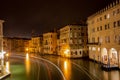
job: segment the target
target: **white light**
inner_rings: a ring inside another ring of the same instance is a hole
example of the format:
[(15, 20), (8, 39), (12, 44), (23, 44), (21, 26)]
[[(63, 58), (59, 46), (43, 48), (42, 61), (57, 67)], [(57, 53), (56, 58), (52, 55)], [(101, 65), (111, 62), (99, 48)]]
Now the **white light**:
[(110, 14), (108, 14), (107, 16), (108, 20), (110, 18)]
[(66, 54), (68, 54), (70, 50), (68, 49), (67, 49), (63, 52)]
[(94, 47), (92, 47), (92, 51), (96, 51), (96, 48)]
[(100, 51), (100, 48), (98, 48), (98, 51)]

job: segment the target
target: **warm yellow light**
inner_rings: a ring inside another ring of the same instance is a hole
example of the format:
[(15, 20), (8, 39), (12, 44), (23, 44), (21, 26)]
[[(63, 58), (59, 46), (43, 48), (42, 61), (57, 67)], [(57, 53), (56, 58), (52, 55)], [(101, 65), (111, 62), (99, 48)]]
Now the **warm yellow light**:
[(27, 52), (26, 56), (26, 60), (29, 60), (29, 54)]
[(6, 63), (6, 71), (9, 72), (10, 68), (9, 70), (10, 66), (10, 65), (8, 61)]
[(66, 54), (68, 54), (70, 50), (68, 49), (67, 49), (63, 52)]
[(26, 66), (26, 70), (28, 76), (30, 72), (30, 65), (29, 54), (27, 52), (26, 57), (26, 61), (25, 59)]
[(28, 48), (26, 48), (26, 51), (28, 51)]
[(67, 65), (67, 61), (64, 61), (64, 69), (66, 70), (68, 66)]
[(7, 52), (6, 56), (8, 57), (9, 55)]

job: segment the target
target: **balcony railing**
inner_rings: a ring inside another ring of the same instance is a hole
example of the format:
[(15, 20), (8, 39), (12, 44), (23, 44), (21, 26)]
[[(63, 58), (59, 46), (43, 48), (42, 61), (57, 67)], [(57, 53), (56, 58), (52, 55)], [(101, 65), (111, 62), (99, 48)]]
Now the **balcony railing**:
[(99, 42), (88, 42), (87, 45), (101, 45), (101, 43)]

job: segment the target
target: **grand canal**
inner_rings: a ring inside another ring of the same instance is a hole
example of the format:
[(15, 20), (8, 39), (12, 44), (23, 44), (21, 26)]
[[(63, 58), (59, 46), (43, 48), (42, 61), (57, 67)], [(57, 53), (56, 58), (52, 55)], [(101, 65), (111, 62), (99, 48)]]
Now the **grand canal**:
[(120, 80), (120, 71), (118, 70), (106, 71), (102, 70), (99, 63), (97, 63), (90, 61), (87, 59), (69, 59), (63, 58), (56, 56), (43, 56), (38, 58), (36, 57), (33, 58), (21, 56), (12, 56), (6, 63), (6, 67), (7, 65), (11, 72), (11, 76), (5, 79), (6, 80)]

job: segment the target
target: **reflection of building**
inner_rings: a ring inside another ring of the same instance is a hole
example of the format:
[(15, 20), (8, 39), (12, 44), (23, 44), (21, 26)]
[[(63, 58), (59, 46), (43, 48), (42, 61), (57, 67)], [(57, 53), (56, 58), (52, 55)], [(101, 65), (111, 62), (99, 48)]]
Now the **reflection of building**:
[(50, 32), (48, 33), (44, 33), (43, 36), (43, 48), (44, 48), (43, 52), (46, 54), (56, 54), (57, 48), (57, 33), (55, 32)]
[(87, 56), (87, 44), (86, 46), (87, 42), (87, 26), (85, 25), (68, 25), (60, 29), (60, 55), (67, 57), (74, 58)]
[(39, 37), (32, 37), (29, 43), (30, 44), (29, 47), (29, 52), (31, 53), (35, 53), (39, 54), (43, 52), (43, 42), (42, 44), (43, 40), (43, 37), (41, 36), (37, 36)]
[[(89, 17), (88, 18), (87, 23), (88, 21), (88, 32), (89, 48), (89, 58), (97, 61), (103, 62), (105, 64), (110, 64), (115, 66), (118, 65), (118, 60), (120, 60), (120, 59), (118, 59), (120, 56), (119, 57), (120, 51), (120, 2), (115, 2), (117, 3), (114, 3), (107, 7), (102, 10), (101, 10), (98, 12)], [(119, 62), (120, 64), (120, 61)]]

